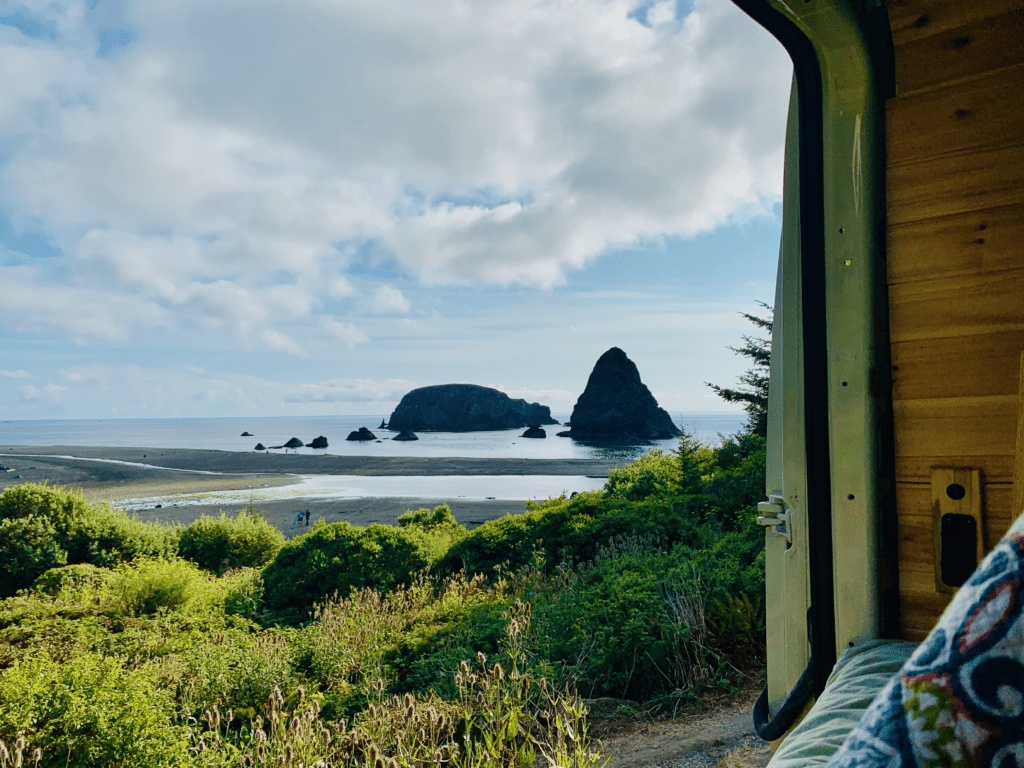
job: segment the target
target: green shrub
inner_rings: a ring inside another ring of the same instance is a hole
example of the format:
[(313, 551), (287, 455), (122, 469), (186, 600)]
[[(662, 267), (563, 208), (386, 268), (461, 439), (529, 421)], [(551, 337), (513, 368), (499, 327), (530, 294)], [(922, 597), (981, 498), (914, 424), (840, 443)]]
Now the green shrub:
[(439, 569), (446, 574), (464, 571), (468, 574), (482, 573), (486, 575), (492, 575), (495, 567), (506, 563), (513, 569), (525, 566), (532, 560), (532, 553), (538, 541), (541, 521), (551, 510), (537, 510), (521, 514), (504, 516), (483, 523), (451, 547), (439, 563)]
[(172, 660), (182, 665), (177, 676), (179, 705), (186, 715), (200, 719), (204, 711), (218, 707), (223, 710), (233, 709), (240, 719), (251, 719), (264, 708), (275, 687), (289, 694), (297, 690), (304, 680), (295, 670), (296, 646), (281, 632), (272, 629), (255, 634), (241, 630), (219, 630), (194, 640), (176, 654)]
[(38, 577), (33, 584), (33, 589), (38, 593), (55, 597), (64, 594), (71, 594), (83, 591), (92, 591), (99, 590), (111, 580), (111, 571), (86, 563), (51, 568)]
[(57, 543), (55, 526), (46, 518), (31, 516), (22, 518), (0, 520), (0, 597), (7, 597), (30, 586), (40, 574), (67, 563), (67, 552)]
[(651, 452), (623, 468), (611, 470), (604, 487), (605, 496), (633, 501), (642, 500), (656, 493), (665, 494), (678, 487), (680, 476), (679, 460), (675, 457), (666, 454), (660, 450), (652, 450)]
[(310, 533), (287, 542), (274, 560), (263, 572), (265, 605), (284, 622), (304, 621), (313, 605), (336, 592), (344, 597), (353, 589), (364, 587), (390, 589), (411, 583), (415, 574), (433, 565), (451, 540), (451, 532), (445, 525), (436, 533), (415, 525), (397, 527), (375, 524), (365, 527), (354, 526), (347, 522), (328, 524), (317, 521)]
[(26, 484), (6, 489), (0, 497), (0, 577), (0, 597), (13, 595), (17, 590), (30, 586), (38, 576), (51, 568), (69, 564), (88, 563), (107, 568), (140, 557), (161, 557), (176, 552), (178, 529), (172, 527), (138, 521), (104, 505), (92, 505), (77, 493), (44, 485)]
[(40, 749), (42, 768), (93, 768), (97, 766), (120, 766), (124, 768), (156, 768), (185, 765), (189, 762), (187, 729), (174, 724), (172, 701), (167, 691), (161, 689), (154, 669), (127, 669), (117, 660), (83, 652), (59, 662), (44, 654), (22, 660), (0, 673), (0, 740), (11, 744), (20, 733), (30, 745)]
[(183, 561), (147, 560), (120, 569), (111, 581), (110, 587), (111, 603), (120, 612), (132, 615), (142, 615), (185, 608), (196, 598), (201, 589), (203, 576), (194, 565)]
[(241, 567), (261, 568), (271, 561), (284, 543), (285, 539), (282, 533), (258, 515), (242, 512), (232, 519), (222, 512), (218, 518), (203, 515), (182, 531), (178, 545), (178, 555), (202, 567), (219, 575), (228, 570)]

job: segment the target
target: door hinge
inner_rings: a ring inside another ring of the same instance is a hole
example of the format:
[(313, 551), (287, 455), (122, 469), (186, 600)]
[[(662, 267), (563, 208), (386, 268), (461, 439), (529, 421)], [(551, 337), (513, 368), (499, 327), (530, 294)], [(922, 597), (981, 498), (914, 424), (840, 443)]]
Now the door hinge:
[(784, 537), (788, 543), (792, 544), (792, 536), (790, 510), (785, 508), (785, 501), (783, 497), (778, 495), (769, 495), (769, 501), (758, 503), (757, 510), (762, 516), (757, 517), (756, 522), (760, 525), (771, 529), (771, 533)]

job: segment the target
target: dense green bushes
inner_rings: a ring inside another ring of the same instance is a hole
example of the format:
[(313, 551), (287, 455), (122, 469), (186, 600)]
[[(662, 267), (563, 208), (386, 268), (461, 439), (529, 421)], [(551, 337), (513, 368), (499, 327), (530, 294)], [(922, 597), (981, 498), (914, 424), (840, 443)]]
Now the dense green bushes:
[(410, 584), (415, 574), (433, 565), (465, 532), (465, 528), (456, 522), (446, 504), (432, 511), (422, 510), (402, 516), (397, 527), (375, 524), (365, 527), (354, 526), (346, 522), (328, 524), (318, 521), (309, 533), (289, 541), (263, 573), (265, 585), (264, 599), (267, 607), (285, 621), (301, 621), (307, 617), (312, 606), (336, 592), (346, 596), (353, 588), (369, 587), (387, 589)]
[(172, 695), (158, 684), (157, 668), (151, 667), (126, 668), (117, 658), (90, 653), (78, 653), (71, 662), (54, 660), (43, 650), (37, 655), (17, 662), (0, 676), (0, 738), (13, 743), (11, 735), (25, 731), (30, 746), (40, 750), (43, 766), (70, 766), (74, 768), (93, 768), (97, 766), (152, 766), (158, 768), (185, 765), (188, 759), (188, 730), (174, 721)]
[(445, 506), (408, 512), (393, 527), (322, 523), (287, 543), (258, 516), (203, 518), (185, 529), (149, 526), (65, 492), (32, 485), (9, 490), (0, 499), (0, 574), (10, 589), (33, 587), (0, 601), (0, 741), (10, 746), (22, 735), (26, 759), (39, 747), (42, 765), (159, 766), (309, 764), (364, 765), (401, 753), (410, 765), (515, 764), (546, 754), (558, 764), (592, 765), (575, 691), (672, 705), (710, 686), (730, 686), (738, 668), (755, 663), (764, 648), (763, 533), (754, 522), (753, 506), (764, 494), (764, 440), (746, 435), (713, 450), (684, 437), (677, 452), (652, 454), (612, 474), (603, 490), (531, 505), (530, 511), (488, 522), (468, 534)]
[(178, 554), (203, 568), (219, 575), (229, 570), (242, 567), (260, 568), (272, 561), (285, 542), (283, 534), (259, 516), (248, 512), (242, 512), (232, 519), (223, 513), (217, 518), (202, 516), (182, 531), (178, 547)]
[(8, 596), (31, 585), (39, 575), (54, 567), (84, 563), (108, 567), (140, 557), (158, 557), (175, 554), (179, 531), (171, 527), (141, 522), (103, 505), (91, 505), (79, 494), (43, 485), (26, 484), (7, 489), (0, 497), (0, 597)]

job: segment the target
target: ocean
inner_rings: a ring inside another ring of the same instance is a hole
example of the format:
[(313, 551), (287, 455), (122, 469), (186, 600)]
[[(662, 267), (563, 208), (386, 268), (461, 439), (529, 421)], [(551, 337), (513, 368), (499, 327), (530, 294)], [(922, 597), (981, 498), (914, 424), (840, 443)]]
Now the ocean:
[[(650, 441), (631, 445), (588, 445), (554, 435), (567, 428), (556, 425), (545, 426), (548, 437), (543, 439), (521, 438), (522, 429), (487, 432), (451, 433), (418, 433), (419, 441), (395, 442), (390, 439), (397, 433), (377, 428), (386, 415), (343, 416), (197, 418), (193, 419), (0, 420), (0, 445), (45, 446), (94, 446), (203, 449), (251, 452), (258, 442), (266, 446), (280, 446), (294, 436), (307, 443), (320, 434), (328, 438), (328, 449), (299, 448), (288, 452), (353, 456), (407, 456), (552, 459), (617, 459), (634, 460), (654, 448), (670, 450), (677, 446), (677, 440)], [(701, 440), (717, 444), (721, 435), (728, 436), (738, 431), (746, 421), (745, 413), (682, 413), (682, 426)], [(347, 435), (361, 427), (368, 427), (381, 441), (346, 441)], [(552, 414), (561, 424), (569, 419), (569, 414)], [(253, 437), (241, 437), (242, 432), (251, 432)]]
[[(321, 416), (313, 417), (241, 417), (189, 419), (135, 419), (0, 421), (0, 445), (35, 446), (68, 446), (67, 455), (74, 456), (74, 446), (204, 449), (251, 452), (257, 443), (278, 447), (294, 436), (306, 443), (323, 434), (330, 442), (327, 449), (277, 449), (271, 452), (346, 456), (562, 459), (607, 459), (629, 462), (656, 448), (669, 451), (677, 447), (677, 440), (650, 441), (628, 445), (587, 444), (554, 435), (566, 428), (555, 424), (545, 427), (548, 437), (539, 439), (521, 438), (523, 429), (462, 433), (420, 433), (418, 442), (396, 442), (390, 439), (397, 433), (379, 427), (382, 416)], [(269, 501), (286, 499), (381, 496), (483, 499), (539, 499), (602, 487), (605, 479), (582, 476), (520, 476), (369, 477), (302, 475), (298, 484), (289, 486), (123, 500), (113, 506), (130, 510), (153, 508), (156, 504), (182, 506)], [(744, 426), (745, 414), (725, 413), (682, 414), (682, 425), (698, 439), (715, 445)], [(376, 441), (346, 441), (347, 434), (366, 426), (380, 439)], [(569, 414), (554, 414), (561, 424), (568, 420)]]

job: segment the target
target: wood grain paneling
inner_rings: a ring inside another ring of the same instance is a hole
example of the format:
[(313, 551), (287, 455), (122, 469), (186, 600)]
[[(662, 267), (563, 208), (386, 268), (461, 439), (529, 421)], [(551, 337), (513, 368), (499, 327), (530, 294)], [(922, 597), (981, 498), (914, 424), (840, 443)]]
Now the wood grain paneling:
[(1021, 352), (1024, 340), (1024, 0), (992, 0), (975, 4), (953, 0), (890, 0), (889, 11), (896, 57), (897, 96), (887, 104), (887, 250), (893, 371), (901, 630), (907, 639), (923, 639), (951, 598), (936, 591), (934, 499), (930, 481), (934, 468), (979, 469), (985, 547), (992, 547), (1020, 512), (1014, 499), (1014, 467), (1021, 399)]
[(897, 95), (902, 96), (995, 71), (1018, 64), (1024, 59), (1024, 10), (1014, 9), (1006, 13), (985, 17), (969, 23), (895, 46)]
[[(917, 590), (908, 593), (901, 590), (901, 609), (900, 622), (904, 639), (922, 641), (933, 626), (937, 618), (949, 603), (954, 595), (947, 593), (927, 593)], [(905, 581), (913, 580), (913, 585), (924, 584), (931, 574), (926, 577), (900, 571), (901, 585)]]
[(924, 161), (888, 166), (887, 220), (893, 225), (1009, 205), (1024, 205), (1024, 157), (1020, 147), (1007, 147), (974, 153), (939, 157)]
[(886, 119), (888, 163), (898, 164), (955, 153), (1024, 143), (1024, 67), (1023, 59), (1020, 66), (986, 75), (963, 85), (950, 85), (916, 95), (892, 100), (888, 103)]
[(888, 259), (888, 279), (890, 284), (910, 281), (999, 271), (1024, 266), (1024, 206), (1012, 205), (922, 220), (889, 227), (887, 250), (896, 257)]
[(1024, 329), (1024, 268), (1014, 270), (966, 275), (956, 279), (923, 280), (890, 286), (890, 338), (893, 343), (947, 337), (996, 333), (1010, 333)]
[[(897, 482), (897, 497), (901, 510), (898, 523), (900, 540), (913, 541), (923, 545), (927, 539), (926, 549), (930, 548), (933, 513), (932, 493), (930, 484)], [(1011, 484), (986, 482), (982, 481), (983, 517), (985, 521), (985, 542), (988, 549), (1001, 538), (1017, 516), (1013, 512), (1013, 492)], [(930, 553), (923, 551), (913, 556), (920, 562), (930, 562)]]
[(893, 400), (907, 400), (977, 396), (1016, 395), (1015, 371), (1020, 364), (1019, 350), (1024, 350), (1024, 329), (1008, 332), (917, 340), (892, 344)]
[(933, 466), (940, 464), (975, 464), (971, 461), (952, 462), (948, 459), (1004, 454), (1012, 458), (1016, 438), (1017, 396), (989, 396), (973, 398), (942, 398), (894, 401), (894, 413), (896, 452), (898, 456), (923, 456), (947, 460), (934, 462)]
[[(985, 481), (991, 483), (1012, 484), (1014, 473), (1014, 456), (1008, 455), (979, 455), (970, 457), (970, 465), (981, 470)], [(926, 456), (898, 456), (896, 460), (896, 476), (900, 481), (908, 483), (928, 483), (932, 466), (951, 463), (947, 460)], [(900, 514), (904, 511), (901, 505)]]
[(888, 5), (893, 41), (898, 46), (981, 21), (988, 17), (1024, 9), (1024, 0), (989, 0), (985, 2), (951, 2), (947, 0), (890, 0)]

